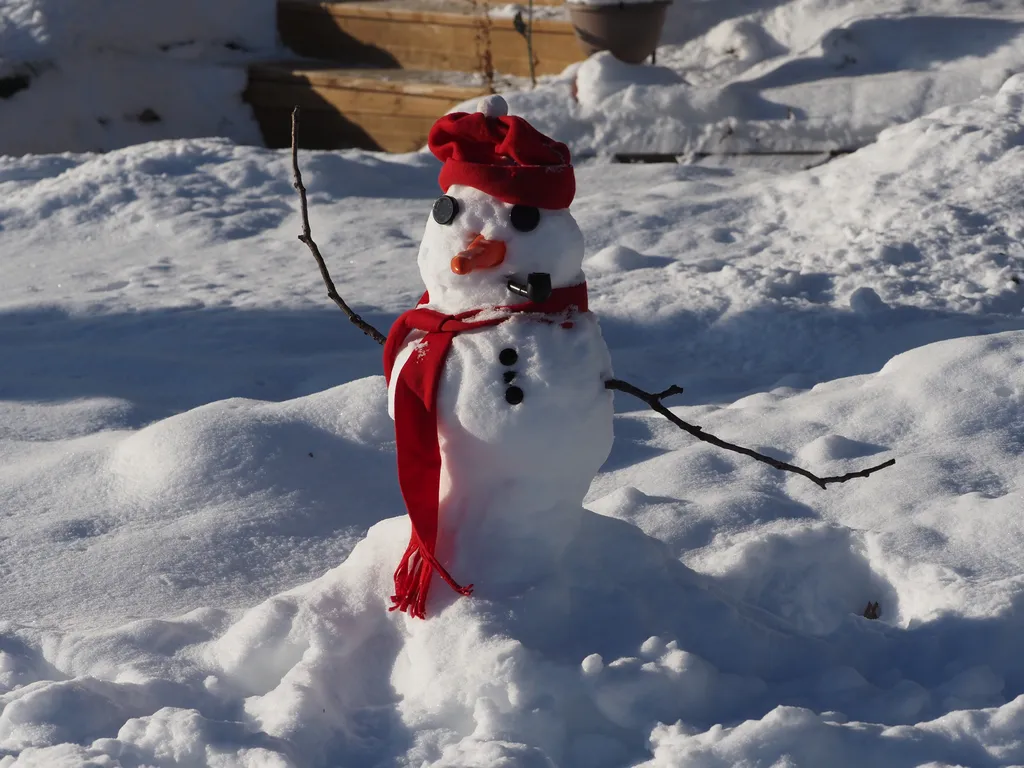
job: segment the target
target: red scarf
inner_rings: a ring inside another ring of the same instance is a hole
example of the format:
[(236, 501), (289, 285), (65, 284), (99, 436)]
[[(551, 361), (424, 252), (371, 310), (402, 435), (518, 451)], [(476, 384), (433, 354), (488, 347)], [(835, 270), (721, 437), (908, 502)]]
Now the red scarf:
[[(490, 308), (504, 315), (472, 320), (483, 310), (477, 309), (451, 315), (420, 306), (401, 314), (391, 328), (384, 349), (384, 371), (389, 387), (396, 358), (410, 332), (417, 329), (426, 333), (402, 368), (394, 390), (394, 406), (399, 482), (411, 522), (410, 542), (394, 575), (395, 589), (390, 610), (407, 611), (413, 617), (424, 618), (426, 601), (432, 575), (435, 570), (451, 588), (462, 595), (472, 594), (473, 585), (463, 587), (456, 583), (434, 556), (438, 526), (441, 459), (438, 437), (436, 401), (439, 382), (446, 358), (455, 335), (461, 332), (501, 324), (513, 313), (553, 314), (588, 311), (586, 283), (555, 290), (547, 301)], [(420, 300), (421, 305), (430, 301), (426, 292)]]

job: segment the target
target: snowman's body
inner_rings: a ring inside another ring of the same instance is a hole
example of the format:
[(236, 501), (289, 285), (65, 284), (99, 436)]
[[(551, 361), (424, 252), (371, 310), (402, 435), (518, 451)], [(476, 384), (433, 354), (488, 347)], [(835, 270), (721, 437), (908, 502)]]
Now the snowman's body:
[(567, 148), (535, 131), (519, 118), (509, 118), (502, 98), (490, 97), (477, 114), (455, 113), (439, 120), (430, 134), (431, 149), (444, 163), (439, 181), (445, 194), (436, 200), (421, 243), (417, 264), (429, 298), (397, 320), (385, 350), (385, 369), (389, 376), (389, 409), (396, 422), (400, 480), (412, 524), (409, 548), (396, 572), (395, 607), (423, 617), (430, 572), (438, 573), (456, 591), (444, 595), (469, 594), (468, 583), (484, 598), (521, 589), (554, 571), (580, 525), (583, 497), (611, 449), (613, 406), (605, 383), (611, 376), (610, 357), (594, 315), (587, 310), (582, 233), (568, 209), (576, 186)]
[[(577, 313), (571, 318), (516, 314), (502, 324), (456, 335), (444, 367), (438, 397), (438, 430), (442, 467), (437, 556), (455, 578), (474, 582), (480, 595), (527, 584), (549, 572), (575, 534), (583, 500), (591, 482), (608, 455), (612, 441), (612, 395), (603, 385), (611, 375), (610, 357), (593, 313)], [(416, 349), (412, 339), (399, 357), (398, 366)]]

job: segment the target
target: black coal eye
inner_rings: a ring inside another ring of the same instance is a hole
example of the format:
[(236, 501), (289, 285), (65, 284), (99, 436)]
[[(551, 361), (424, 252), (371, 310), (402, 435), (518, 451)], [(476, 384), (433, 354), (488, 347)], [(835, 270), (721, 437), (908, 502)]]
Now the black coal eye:
[(540, 212), (538, 208), (530, 206), (520, 205), (516, 205), (512, 208), (510, 217), (512, 225), (516, 230), (523, 232), (528, 232), (533, 230), (538, 226), (540, 219)]
[(459, 206), (457, 200), (447, 195), (438, 198), (433, 205), (432, 212), (433, 218), (438, 224), (445, 225), (450, 225), (459, 212)]

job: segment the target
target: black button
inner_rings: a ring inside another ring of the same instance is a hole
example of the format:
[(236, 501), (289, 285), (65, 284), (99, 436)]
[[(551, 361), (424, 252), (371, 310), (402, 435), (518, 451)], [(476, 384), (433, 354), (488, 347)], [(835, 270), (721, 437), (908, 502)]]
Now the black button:
[(458, 202), (447, 194), (438, 198), (433, 205), (432, 212), (432, 216), (437, 223), (443, 225), (450, 225), (458, 213), (459, 209)]
[(499, 355), (499, 360), (502, 365), (511, 366), (515, 364), (518, 360), (518, 354), (513, 348), (506, 348), (501, 351)]
[(522, 389), (516, 386), (511, 386), (506, 390), (505, 397), (506, 401), (511, 405), (517, 405), (521, 403), (525, 397)]
[(507, 371), (502, 375), (506, 384), (511, 383), (515, 379), (517, 375), (515, 371)]

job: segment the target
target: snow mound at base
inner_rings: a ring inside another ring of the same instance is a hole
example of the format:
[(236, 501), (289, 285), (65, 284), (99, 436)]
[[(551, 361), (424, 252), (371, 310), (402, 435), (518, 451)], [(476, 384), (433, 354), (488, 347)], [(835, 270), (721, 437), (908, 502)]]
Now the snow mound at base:
[[(438, 586), (428, 622), (386, 611), (391, 571), (407, 541), (408, 523), (399, 517), (376, 524), (343, 565), (315, 582), (273, 598), (252, 610), (216, 639), (183, 654), (193, 665), (173, 682), (142, 681), (155, 665), (173, 666), (156, 655), (202, 637), (217, 617), (201, 616), (144, 633), (128, 628), (143, 656), (118, 670), (114, 681), (36, 683), (6, 694), (0, 722), (0, 744), (5, 748), (41, 747), (49, 741), (87, 741), (109, 731), (114, 723), (155, 709), (161, 692), (173, 702), (192, 696), (217, 712), (217, 696), (243, 697), (247, 726), (297, 750), (306, 765), (369, 765), (403, 755), (414, 764), (494, 766), (498, 757), (516, 765), (555, 763), (613, 765), (628, 755), (642, 754), (644, 728), (654, 722), (686, 716), (708, 725), (726, 711), (758, 711), (766, 686), (763, 680), (826, 666), (829, 648), (790, 632), (767, 614), (723, 600), (669, 554), (664, 545), (627, 524), (589, 512), (557, 578), (502, 601), (454, 600)], [(115, 671), (93, 657), (98, 638), (86, 636), (65, 641), (62, 658), (88, 676)], [(122, 727), (115, 746), (105, 739), (94, 743), (92, 754), (117, 755), (147, 732), (167, 728), (165, 709), (144, 726), (134, 721)], [(71, 718), (75, 731), (46, 729), (45, 720), (58, 711), (66, 723), (69, 707), (88, 708), (91, 716)], [(198, 741), (207, 728), (201, 718), (181, 712), (176, 725)], [(623, 741), (622, 728), (634, 733)], [(715, 663), (731, 668), (721, 674)]]
[[(121, 629), (54, 636), (12, 628), (5, 635), (0, 667), (11, 686), (0, 698), (0, 749), (19, 752), (18, 765), (96, 764), (268, 765), (587, 766), (732, 764), (778, 751), (815, 763), (819, 754), (848, 754), (851, 767), (874, 755), (886, 766), (957, 757), (963, 764), (1009, 764), (1024, 759), (1018, 726), (1024, 713), (1024, 664), (1018, 655), (1020, 578), (989, 568), (995, 581), (966, 580), (945, 563), (963, 554), (970, 527), (1000, 525), (1012, 531), (1013, 499), (950, 491), (945, 512), (921, 509), (914, 493), (941, 500), (929, 462), (949, 462), (926, 435), (959, 428), (953, 446), (1024, 478), (1007, 438), (1019, 427), (1021, 404), (998, 388), (1024, 386), (1024, 332), (946, 341), (898, 356), (880, 372), (718, 410), (734, 424), (761, 419), (770, 431), (787, 422), (809, 457), (836, 464), (860, 460), (877, 445), (893, 450), (900, 462), (882, 475), (822, 495), (811, 484), (754, 467), (733, 469), (816, 493), (824, 515), (860, 522), (851, 508), (898, 496), (901, 512), (890, 528), (897, 539), (922, 526), (925, 514), (949, 544), (949, 555), (936, 548), (933, 562), (901, 562), (898, 545), (838, 523), (785, 520), (747, 535), (739, 525), (707, 549), (701, 576), (675, 559), (672, 549), (627, 522), (584, 510), (581, 528), (555, 575), (493, 599), (459, 598), (437, 583), (424, 622), (387, 611), (392, 572), (409, 538), (406, 518), (390, 518), (374, 525), (345, 562), (317, 580), (275, 596), (237, 617), (207, 608), (173, 620), (135, 622)], [(203, 408), (140, 432), (131, 452), (152, 453), (156, 435), (176, 436), (175, 419), (202, 434), (214, 434), (209, 423), (230, 424), (244, 442), (261, 434), (272, 407), (236, 403), (214, 418)], [(375, 378), (349, 385), (372, 402), (366, 414), (321, 415), (351, 439), (380, 439), (382, 404)], [(670, 509), (665, 497), (624, 487), (595, 506), (649, 523), (643, 511)], [(946, 609), (926, 611), (915, 593), (944, 588)], [(1009, 534), (1000, 556), (1007, 564), (1024, 562), (1019, 537)], [(867, 599), (883, 603), (883, 621), (860, 617)], [(858, 421), (884, 428), (869, 441), (848, 427)], [(290, 407), (295, 414), (325, 413), (313, 399)], [(209, 443), (231, 444), (230, 428)], [(690, 464), (689, 450), (666, 455)], [(825, 420), (838, 430), (821, 436)], [(695, 503), (686, 516), (703, 514)]]

